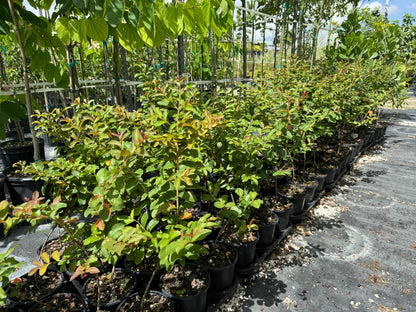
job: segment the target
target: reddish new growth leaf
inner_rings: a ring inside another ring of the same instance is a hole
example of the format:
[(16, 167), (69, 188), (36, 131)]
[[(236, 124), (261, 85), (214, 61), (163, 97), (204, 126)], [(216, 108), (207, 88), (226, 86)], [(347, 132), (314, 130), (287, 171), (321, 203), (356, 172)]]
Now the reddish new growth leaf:
[(57, 204), (61, 201), (61, 197), (60, 196), (56, 196), (58, 197), (54, 198), (53, 203), (52, 201), (51, 207), (52, 207)]
[(96, 221), (95, 225), (96, 225), (98, 229), (103, 230), (104, 230), (105, 226), (105, 225), (104, 221), (100, 218)]
[(182, 215), (181, 219), (184, 220), (186, 220), (192, 218), (192, 214), (190, 212), (186, 212)]
[(16, 285), (22, 282), (22, 279), (19, 277), (16, 278), (10, 281), (11, 284)]
[(78, 267), (77, 268), (73, 275), (71, 276), (70, 281), (72, 281), (79, 276), (82, 275), (84, 276), (87, 273), (93, 274), (97, 274), (101, 272), (100, 271), (98, 268), (89, 266), (88, 263), (85, 263)]

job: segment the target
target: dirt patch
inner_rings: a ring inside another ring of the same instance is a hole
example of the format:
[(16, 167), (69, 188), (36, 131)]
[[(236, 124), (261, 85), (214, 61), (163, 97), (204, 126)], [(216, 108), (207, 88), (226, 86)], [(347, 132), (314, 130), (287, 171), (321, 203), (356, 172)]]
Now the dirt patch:
[(369, 269), (373, 271), (380, 271), (382, 270), (379, 262), (377, 261), (369, 261), (361, 265), (364, 267)]
[[(405, 99), (404, 104), (403, 102), (403, 107), (400, 108), (403, 109), (416, 109), (416, 97), (408, 93), (409, 98)], [(392, 108), (390, 103), (386, 103), (383, 107), (384, 108)]]
[(411, 97), (405, 100), (405, 105), (404, 103), (403, 109), (416, 109), (416, 97)]
[(389, 284), (389, 281), (381, 275), (377, 275), (369, 274), (369, 275), (366, 279), (367, 282), (377, 285), (382, 285)]

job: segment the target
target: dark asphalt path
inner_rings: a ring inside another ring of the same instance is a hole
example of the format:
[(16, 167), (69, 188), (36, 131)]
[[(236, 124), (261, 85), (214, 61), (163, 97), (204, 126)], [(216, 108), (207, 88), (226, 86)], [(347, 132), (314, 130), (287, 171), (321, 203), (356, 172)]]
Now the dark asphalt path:
[(380, 146), (367, 151), (356, 164), (351, 172), (344, 176), (335, 189), (326, 196), (297, 231), (284, 247), (296, 254), (283, 256), (285, 250), (276, 250), (251, 281), (245, 283), (245, 294), (240, 297), (240, 302), (228, 311), (289, 311), (312, 312), (359, 311), (390, 312), (395, 311), (416, 311), (416, 122), (416, 110), (399, 111), (395, 110), (385, 110), (384, 118), (392, 123), (387, 130), (385, 140), (381, 142)]

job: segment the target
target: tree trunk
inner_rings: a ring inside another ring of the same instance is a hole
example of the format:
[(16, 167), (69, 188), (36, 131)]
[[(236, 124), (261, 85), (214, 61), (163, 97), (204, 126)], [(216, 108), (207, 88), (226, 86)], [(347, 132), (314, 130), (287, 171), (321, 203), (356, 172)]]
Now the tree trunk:
[(105, 78), (110, 86), (105, 88), (106, 92), (105, 100), (108, 105), (110, 99), (111, 99), (113, 104), (114, 104), (114, 94), (112, 91), (112, 86), (111, 88), (112, 83), (111, 78), (110, 66), (108, 54), (108, 48), (107, 43), (104, 39), (103, 44), (103, 52), (104, 68)]
[(296, 53), (296, 40), (297, 22), (298, 0), (295, 0), (294, 5), (294, 14), (292, 27), (292, 31), (291, 48), (291, 57), (294, 58)]
[(122, 90), (121, 91), (120, 79), (120, 75), (119, 56), (119, 52), (120, 50), (118, 41), (115, 38), (113, 41), (113, 57), (114, 71), (115, 89), (117, 104), (118, 105), (123, 105)]
[[(66, 103), (66, 99), (64, 94), (62, 90), (60, 90), (58, 91), (63, 107), (65, 108), (67, 107)], [(55, 66), (57, 66), (56, 59), (52, 50), (53, 49), (49, 49), (49, 51), (51, 58), (52, 64)], [(68, 113), (65, 109), (65, 115), (68, 116)]]
[(23, 41), (20, 32), (19, 25), (14, 6), (13, 0), (8, 0), (8, 2), (14, 25), (19, 45), (22, 60), (23, 74), (25, 89), (25, 98), (29, 124), (30, 130), (32, 137), (32, 141), (34, 149), (34, 160), (36, 161), (40, 159), (40, 151), (38, 138), (36, 137), (36, 133), (33, 126), (33, 121), (32, 117), (33, 113), (33, 108), (31, 99), (31, 95), (28, 75), (28, 71)]
[(303, 36), (303, 3), (302, 5), (299, 16), (298, 25), (298, 36), (297, 51), (297, 55), (298, 59), (302, 59), (303, 57), (303, 48), (302, 44)]
[(254, 43), (255, 27), (255, 17), (253, 16), (252, 30), (251, 47), (252, 65), (252, 79), (254, 79), (255, 63)]
[[(129, 80), (129, 76), (127, 63), (126, 56), (127, 53), (123, 46), (120, 45), (120, 51), (122, 63), (123, 78), (127, 83)], [(132, 97), (131, 86), (130, 85), (126, 85), (126, 86), (127, 103), (129, 110), (133, 110), (133, 102)]]
[[(243, 10), (242, 15), (242, 24), (243, 22), (242, 29), (243, 27), (242, 32), (243, 32), (242, 37), (243, 43), (242, 47), (243, 51), (243, 79), (247, 78), (247, 39), (246, 37), (247, 33), (246, 26), (247, 28), (246, 21), (246, 12), (247, 11)], [(246, 8), (246, 0), (241, 0), (243, 9), (244, 8)]]
[(10, 89), (9, 88), (8, 84), (9, 86), (8, 80), (5, 69), (3, 58), (0, 52), (0, 71), (2, 79), (2, 83), (1, 85), (2, 89), (6, 90)]
[(184, 73), (185, 68), (184, 63), (184, 39), (183, 35), (179, 35), (178, 38), (178, 54), (177, 60), (178, 76), (182, 76)]
[(69, 67), (69, 77), (70, 81), (71, 97), (72, 102), (74, 102), (76, 97), (78, 96), (79, 86), (78, 78), (76, 68), (76, 64), (73, 51), (74, 45), (71, 44), (66, 46), (66, 50), (67, 60)]
[(263, 78), (264, 66), (264, 62), (265, 46), (265, 36), (266, 28), (266, 24), (264, 21), (263, 28), (263, 36), (262, 47), (262, 51), (261, 68), (261, 74)]
[(277, 66), (277, 44), (278, 28), (278, 24), (276, 20), (275, 25), (275, 34), (273, 44), (274, 42), (274, 53), (273, 66), (273, 70), (275, 70)]

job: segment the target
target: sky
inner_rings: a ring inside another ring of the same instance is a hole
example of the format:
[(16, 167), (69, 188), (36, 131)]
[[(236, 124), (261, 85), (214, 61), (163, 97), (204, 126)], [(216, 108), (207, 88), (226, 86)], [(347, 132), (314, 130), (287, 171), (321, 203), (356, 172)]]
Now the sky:
[[(416, 0), (388, 0), (388, 18), (392, 21), (398, 20), (400, 22), (405, 13), (408, 13), (416, 17)], [(384, 15), (386, 1), (380, 0), (382, 1), (363, 1), (362, 7), (379, 8)]]

